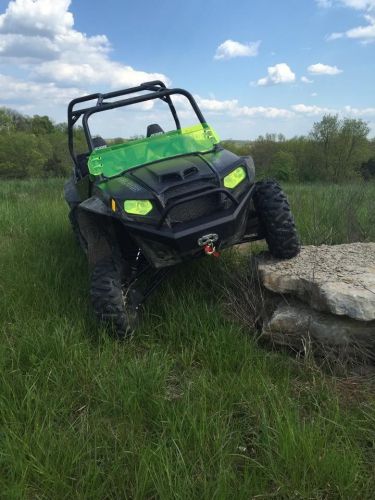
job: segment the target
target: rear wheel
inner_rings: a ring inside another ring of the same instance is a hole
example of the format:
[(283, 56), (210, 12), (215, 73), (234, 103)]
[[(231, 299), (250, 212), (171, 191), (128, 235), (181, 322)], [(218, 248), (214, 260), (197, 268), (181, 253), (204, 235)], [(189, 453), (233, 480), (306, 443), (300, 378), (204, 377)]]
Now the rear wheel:
[(299, 252), (300, 248), (299, 240), (293, 216), (291, 212), (287, 198), (280, 186), (276, 181), (269, 180), (256, 183), (253, 200), (254, 204), (260, 224), (260, 231), (264, 236), (268, 245), (270, 253), (275, 257), (283, 259), (289, 259), (296, 256)]
[(93, 308), (98, 320), (109, 326), (115, 337), (122, 339), (131, 337), (134, 332), (136, 324), (137, 313), (130, 305), (121, 277), (121, 274), (111, 257), (107, 257), (95, 263), (91, 275), (90, 294)]

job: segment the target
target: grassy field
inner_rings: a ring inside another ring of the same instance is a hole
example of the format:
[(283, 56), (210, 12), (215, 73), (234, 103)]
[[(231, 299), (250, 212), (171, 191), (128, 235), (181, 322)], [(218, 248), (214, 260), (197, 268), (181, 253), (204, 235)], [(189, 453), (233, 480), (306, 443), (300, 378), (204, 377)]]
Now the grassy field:
[[(131, 343), (118, 343), (107, 338), (92, 319), (88, 299), (86, 262), (74, 242), (67, 220), (67, 209), (62, 198), (61, 180), (2, 183), (0, 187), (0, 364), (0, 499), (113, 499), (248, 499), (252, 498), (373, 499), (375, 488), (375, 398), (369, 385), (354, 379), (338, 380), (319, 371), (311, 362), (298, 361), (285, 353), (270, 352), (257, 346), (250, 333), (223, 314), (222, 293), (215, 283), (225, 284), (225, 268), (232, 265), (230, 252), (219, 260), (205, 259), (188, 265), (173, 276), (147, 305), (139, 333)], [(291, 186), (287, 187), (304, 243), (335, 243), (375, 239), (375, 186)]]

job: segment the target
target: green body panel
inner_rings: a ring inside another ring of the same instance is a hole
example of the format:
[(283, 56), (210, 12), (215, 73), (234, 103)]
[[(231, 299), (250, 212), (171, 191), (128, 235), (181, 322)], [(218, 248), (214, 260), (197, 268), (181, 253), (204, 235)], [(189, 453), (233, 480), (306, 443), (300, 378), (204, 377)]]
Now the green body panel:
[(194, 126), (173, 131), (126, 143), (98, 149), (95, 149), (91, 154), (88, 161), (89, 172), (93, 175), (103, 175), (106, 177), (112, 177), (133, 168), (176, 156), (195, 153), (204, 153), (212, 150), (219, 141), (219, 138), (213, 129), (207, 124), (199, 124)]

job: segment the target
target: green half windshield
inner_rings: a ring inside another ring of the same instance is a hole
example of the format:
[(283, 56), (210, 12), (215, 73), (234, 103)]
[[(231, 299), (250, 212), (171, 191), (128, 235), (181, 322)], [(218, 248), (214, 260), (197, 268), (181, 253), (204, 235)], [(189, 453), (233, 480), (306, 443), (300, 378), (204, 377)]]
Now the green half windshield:
[(219, 141), (219, 137), (211, 127), (207, 124), (200, 124), (190, 127), (157, 135), (151, 137), (99, 149), (95, 149), (89, 157), (88, 162), (89, 172), (94, 176), (103, 175), (106, 177), (112, 177), (133, 168), (157, 161), (181, 155), (195, 153), (204, 153), (212, 150)]

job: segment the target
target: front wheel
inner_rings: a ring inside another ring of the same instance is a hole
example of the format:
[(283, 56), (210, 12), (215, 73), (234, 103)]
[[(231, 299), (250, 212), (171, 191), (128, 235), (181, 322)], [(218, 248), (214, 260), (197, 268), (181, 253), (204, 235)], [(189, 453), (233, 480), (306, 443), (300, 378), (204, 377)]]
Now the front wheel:
[(256, 183), (253, 200), (255, 209), (260, 223), (260, 229), (266, 240), (270, 253), (275, 257), (283, 259), (289, 259), (294, 257), (299, 253), (300, 247), (299, 239), (292, 213), (286, 196), (277, 182), (272, 180), (261, 181)]
[(77, 209), (78, 208), (74, 207), (70, 210), (68, 217), (69, 215), (69, 220), (76, 240), (78, 244), (84, 252), (85, 253), (87, 254), (88, 245), (87, 242), (82, 234), (78, 223), (77, 216)]
[(121, 275), (112, 258), (106, 257), (96, 263), (91, 274), (91, 280), (90, 293), (93, 309), (99, 321), (107, 325), (118, 339), (123, 339), (131, 337), (134, 332), (136, 324), (137, 314), (135, 310), (131, 307), (122, 282)]

